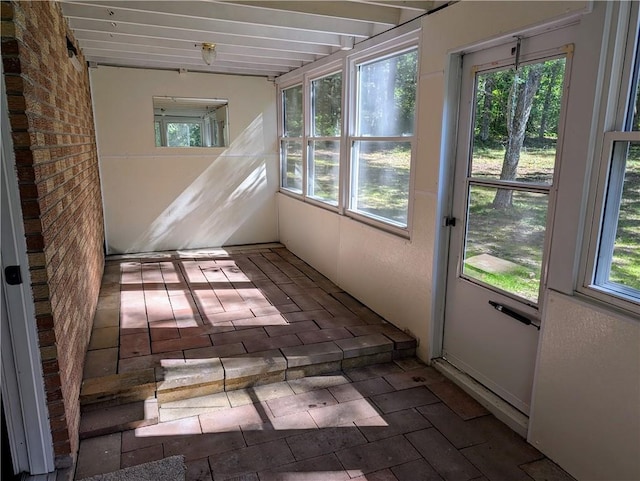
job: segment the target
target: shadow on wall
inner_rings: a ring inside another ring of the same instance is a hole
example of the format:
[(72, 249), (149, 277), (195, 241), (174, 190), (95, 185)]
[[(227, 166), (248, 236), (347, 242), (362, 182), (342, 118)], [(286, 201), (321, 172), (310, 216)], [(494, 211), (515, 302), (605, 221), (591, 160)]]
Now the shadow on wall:
[(162, 250), (166, 240), (171, 238), (171, 244), (177, 248), (201, 247), (202, 239), (206, 239), (208, 246), (222, 246), (242, 227), (273, 194), (268, 177), (268, 162), (273, 161), (273, 156), (264, 153), (265, 145), (269, 145), (272, 141), (265, 138), (263, 115), (261, 113), (220, 156), (155, 219), (147, 230), (139, 236), (127, 252), (135, 252)]

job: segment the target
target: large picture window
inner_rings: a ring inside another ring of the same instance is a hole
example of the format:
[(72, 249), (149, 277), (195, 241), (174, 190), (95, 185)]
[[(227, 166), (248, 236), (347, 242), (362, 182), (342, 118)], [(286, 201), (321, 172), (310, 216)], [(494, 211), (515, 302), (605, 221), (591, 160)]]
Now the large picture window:
[(399, 54), (357, 65), (356, 91), (355, 134), (351, 139), (350, 194), (349, 210), (355, 213), (406, 229), (408, 222), (411, 164), (414, 130), (417, 71), (417, 50), (413, 49)]

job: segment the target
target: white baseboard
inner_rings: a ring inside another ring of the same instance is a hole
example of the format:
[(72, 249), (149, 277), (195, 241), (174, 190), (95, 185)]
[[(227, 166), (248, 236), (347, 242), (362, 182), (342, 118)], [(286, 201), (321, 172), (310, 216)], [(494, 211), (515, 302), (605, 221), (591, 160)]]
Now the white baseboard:
[(431, 359), (431, 366), (441, 373), (457, 385), (487, 409), (498, 419), (503, 422), (520, 435), (526, 439), (528, 430), (529, 418), (469, 376), (452, 365), (442, 358)]

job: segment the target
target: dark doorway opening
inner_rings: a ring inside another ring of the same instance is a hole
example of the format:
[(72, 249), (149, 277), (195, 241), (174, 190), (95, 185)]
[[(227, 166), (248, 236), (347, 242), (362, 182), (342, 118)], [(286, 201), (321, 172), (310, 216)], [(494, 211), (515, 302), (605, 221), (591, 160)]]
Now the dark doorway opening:
[(1, 472), (0, 479), (10, 481), (16, 481), (21, 477), (18, 475), (14, 475), (14, 470), (9, 442), (8, 432), (6, 424), (4, 408), (0, 398), (1, 424), (1, 442), (0, 446), (1, 452)]

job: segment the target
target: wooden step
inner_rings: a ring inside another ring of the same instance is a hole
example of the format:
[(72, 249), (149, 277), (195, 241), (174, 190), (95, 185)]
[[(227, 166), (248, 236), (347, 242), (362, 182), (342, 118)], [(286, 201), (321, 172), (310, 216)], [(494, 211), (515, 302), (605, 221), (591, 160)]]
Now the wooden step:
[(398, 330), (387, 332), (383, 329), (363, 331), (363, 335), (352, 338), (289, 347), (228, 357), (204, 359), (164, 359), (160, 367), (146, 369), (86, 379), (83, 383), (80, 395), (82, 418), (80, 430), (82, 438), (97, 436), (157, 423), (158, 419), (158, 408), (168, 404), (234, 390), (331, 373), (352, 368), (387, 362), (396, 359), (415, 355), (416, 340)]
[(225, 373), (220, 358), (212, 358), (208, 359), (171, 359), (163, 360), (161, 368), (156, 368), (157, 390), (157, 399), (160, 404), (183, 399), (217, 393), (223, 391), (225, 386)]
[(138, 401), (144, 401), (147, 399), (155, 397), (156, 385), (155, 371), (152, 367), (147, 369), (139, 370), (128, 372), (87, 379), (83, 381), (80, 394), (80, 399), (81, 405), (99, 404), (105, 406), (123, 404)]
[(141, 401), (96, 409), (85, 409), (82, 414), (79, 429), (79, 433), (80, 439), (100, 436), (126, 430), (133, 429), (158, 423), (159, 415), (157, 399), (149, 399), (145, 401)]

